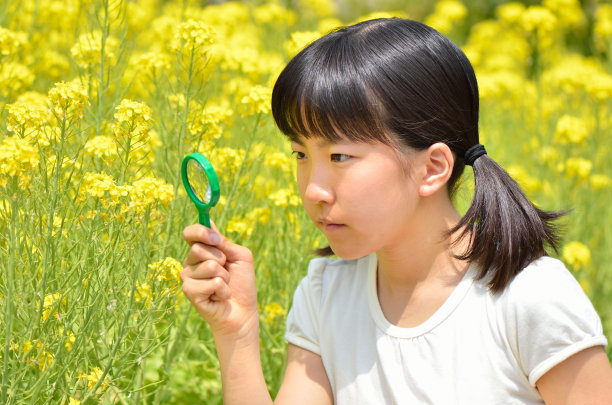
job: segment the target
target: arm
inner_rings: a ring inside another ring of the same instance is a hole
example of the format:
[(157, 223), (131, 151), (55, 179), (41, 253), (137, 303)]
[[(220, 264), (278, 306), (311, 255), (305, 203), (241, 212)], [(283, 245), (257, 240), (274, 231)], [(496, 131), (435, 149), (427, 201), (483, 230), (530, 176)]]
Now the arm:
[(612, 404), (612, 368), (602, 346), (595, 346), (579, 352), (570, 357), (554, 367), (546, 373), (536, 382), (536, 386), (544, 400), (546, 404), (557, 405), (582, 404)]
[[(183, 237), (191, 247), (183, 264), (184, 268), (181, 274), (184, 293), (203, 319), (209, 323), (213, 334), (220, 365), (224, 404), (273, 404), (268, 392), (261, 365), (259, 343), (259, 316), (252, 254), (247, 248), (234, 244), (216, 232), (218, 239), (214, 240), (209, 229), (197, 224), (185, 228)], [(333, 404), (330, 385), (320, 356), (299, 347), (289, 345), (286, 373), (276, 403), (293, 404), (303, 402), (304, 398), (308, 398), (308, 403), (319, 404)]]
[(314, 353), (289, 343), (288, 352), (288, 358), (286, 370), (282, 385), (276, 398), (275, 403), (282, 404), (291, 404), (304, 403), (304, 399), (308, 397), (308, 403), (313, 404), (322, 405), (333, 404), (333, 397), (331, 387), (321, 357)]
[(181, 275), (183, 292), (204, 320), (210, 325), (215, 341), (220, 367), (223, 390), (224, 404), (273, 404), (266, 386), (260, 361), (259, 342), (259, 315), (257, 305), (257, 295), (252, 254), (247, 248), (235, 244), (219, 234), (215, 227), (213, 231), (201, 225), (197, 224), (186, 227), (182, 236), (191, 247), (183, 264)]

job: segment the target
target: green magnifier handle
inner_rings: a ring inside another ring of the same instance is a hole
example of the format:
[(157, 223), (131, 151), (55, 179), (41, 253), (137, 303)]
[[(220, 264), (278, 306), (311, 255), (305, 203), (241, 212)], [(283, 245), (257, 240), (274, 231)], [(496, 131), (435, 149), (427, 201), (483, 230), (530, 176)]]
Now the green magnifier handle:
[(204, 210), (198, 210), (199, 212), (199, 223), (209, 228), (211, 228), (210, 217), (209, 212)]
[(188, 195), (195, 205), (199, 214), (199, 223), (210, 228), (211, 226), (209, 213), (210, 209), (216, 205), (219, 200), (220, 194), (220, 190), (218, 178), (210, 162), (201, 154), (197, 152), (185, 156), (183, 160), (181, 168), (181, 172), (183, 183)]

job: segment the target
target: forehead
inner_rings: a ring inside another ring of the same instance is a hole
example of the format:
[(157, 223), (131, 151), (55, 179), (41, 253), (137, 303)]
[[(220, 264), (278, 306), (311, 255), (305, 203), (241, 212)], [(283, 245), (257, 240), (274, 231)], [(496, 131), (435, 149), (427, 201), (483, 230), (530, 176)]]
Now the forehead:
[(321, 148), (326, 147), (332, 145), (345, 144), (373, 144), (377, 142), (375, 141), (367, 142), (359, 140), (353, 140), (346, 137), (339, 137), (331, 139), (326, 137), (320, 136), (289, 136), (289, 141), (297, 144), (302, 146), (306, 146), (306, 144), (312, 144), (316, 146)]

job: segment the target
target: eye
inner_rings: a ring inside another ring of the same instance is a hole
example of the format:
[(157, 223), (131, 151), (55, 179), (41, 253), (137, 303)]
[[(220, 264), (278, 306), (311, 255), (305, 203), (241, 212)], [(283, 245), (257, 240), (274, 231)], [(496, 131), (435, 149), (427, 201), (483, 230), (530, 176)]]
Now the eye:
[(305, 153), (298, 151), (292, 151), (292, 155), (295, 156), (296, 160), (301, 160), (306, 158), (306, 157)]
[(352, 157), (348, 154), (334, 153), (332, 154), (331, 155), (331, 161), (334, 162), (342, 162)]

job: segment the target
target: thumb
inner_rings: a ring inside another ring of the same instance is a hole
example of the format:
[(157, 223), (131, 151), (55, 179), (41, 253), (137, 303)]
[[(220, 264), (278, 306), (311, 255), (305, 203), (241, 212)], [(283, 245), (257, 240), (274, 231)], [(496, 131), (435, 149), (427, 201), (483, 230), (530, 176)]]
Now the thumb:
[(222, 251), (225, 255), (227, 261), (234, 262), (252, 262), (253, 260), (251, 251), (247, 248), (243, 246), (236, 244), (231, 241), (226, 237), (219, 232), (217, 227), (211, 218), (211, 229), (214, 231), (220, 236), (221, 240), (219, 243), (215, 244), (215, 247)]

